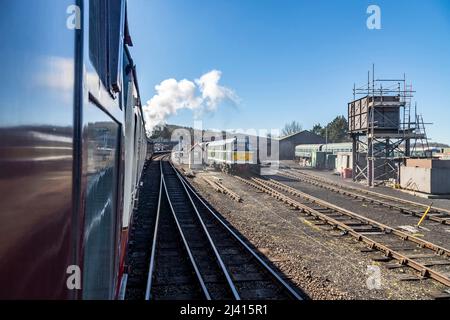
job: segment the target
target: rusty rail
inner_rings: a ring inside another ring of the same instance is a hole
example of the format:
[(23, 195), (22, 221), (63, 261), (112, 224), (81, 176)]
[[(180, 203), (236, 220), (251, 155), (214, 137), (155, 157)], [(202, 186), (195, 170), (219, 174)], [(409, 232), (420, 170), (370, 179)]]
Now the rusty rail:
[[(311, 207), (311, 204), (316, 204), (324, 208), (353, 218), (366, 223), (379, 229), (387, 235), (391, 234), (404, 241), (410, 241), (423, 248), (433, 250), (436, 254), (441, 256), (450, 257), (450, 252), (446, 249), (435, 245), (429, 242), (414, 237), (395, 229), (336, 206), (320, 199), (308, 195), (281, 183), (274, 181), (268, 181), (253, 177), (250, 181), (237, 176), (235, 177), (244, 183), (249, 185), (258, 190), (268, 194), (273, 197), (291, 206), (328, 224), (349, 234), (358, 240), (363, 242), (368, 245), (371, 249), (375, 249), (396, 260), (402, 265), (408, 266), (419, 272), (424, 277), (429, 277), (445, 285), (450, 287), (450, 279), (449, 277), (422, 264), (405, 255), (398, 252), (360, 232), (356, 231), (351, 227), (343, 222), (335, 219)], [(280, 189), (286, 192), (300, 197), (310, 202), (308, 205), (295, 200), (276, 190), (274, 188)]]
[(232, 199), (238, 202), (240, 202), (243, 200), (242, 199), (239, 195), (228, 188), (217, 182), (213, 181), (210, 180), (205, 177), (202, 177), (202, 179), (208, 183), (213, 189), (220, 193), (222, 193), (229, 196)]
[[(428, 205), (423, 204), (371, 191), (341, 184), (330, 180), (314, 176), (298, 171), (295, 174), (287, 172), (279, 172), (279, 175), (287, 177), (298, 181), (305, 182), (324, 189), (340, 194), (371, 203), (380, 205), (419, 217), (423, 216), (423, 210), (427, 209)], [(450, 211), (442, 208), (432, 207), (434, 208), (429, 213), (438, 214), (441, 216), (432, 215), (426, 216), (429, 220), (443, 224), (450, 225)], [(408, 205), (417, 208), (418, 211), (400, 205), (398, 204)], [(393, 201), (390, 203), (386, 201)]]

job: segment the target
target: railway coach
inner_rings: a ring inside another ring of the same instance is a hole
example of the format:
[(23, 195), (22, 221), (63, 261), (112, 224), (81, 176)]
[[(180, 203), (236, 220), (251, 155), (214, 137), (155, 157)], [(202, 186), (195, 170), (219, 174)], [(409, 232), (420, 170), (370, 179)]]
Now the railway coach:
[(132, 45), (127, 22), (125, 0), (42, 0), (38, 1), (6, 0), (2, 2), (0, 31), (3, 42), (0, 57), (4, 78), (0, 91), (0, 299), (117, 299), (120, 290), (128, 232), (141, 173), (148, 153), (144, 122), (135, 67), (128, 48)]
[(237, 136), (229, 139), (214, 141), (206, 144), (207, 164), (220, 168), (223, 172), (232, 173), (255, 168), (257, 165), (257, 149), (254, 149), (248, 137), (238, 138)]

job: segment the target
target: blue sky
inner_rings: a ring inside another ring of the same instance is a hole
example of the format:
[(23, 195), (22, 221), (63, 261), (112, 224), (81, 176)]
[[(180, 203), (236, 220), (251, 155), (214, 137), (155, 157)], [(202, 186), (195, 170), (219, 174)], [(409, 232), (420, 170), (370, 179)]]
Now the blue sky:
[[(365, 83), (368, 69), (375, 63), (377, 76), (381, 78), (402, 77), (405, 72), (417, 92), (414, 97), (426, 122), (434, 122), (427, 129), (432, 141), (450, 143), (450, 11), (450, 0), (373, 1), (357, 0), (333, 1), (263, 0), (128, 0), (130, 30), (135, 46), (131, 49), (138, 71), (142, 98), (146, 103), (155, 93), (154, 86), (169, 78), (194, 80), (214, 68), (222, 71), (221, 84), (233, 89), (242, 101), (236, 106), (225, 103), (214, 113), (203, 116), (204, 127), (224, 129), (237, 128), (280, 128), (289, 121), (296, 120), (307, 130), (317, 123), (327, 123), (340, 114), (346, 115), (347, 103), (352, 97), (353, 83)], [(381, 7), (382, 30), (370, 30), (366, 28), (367, 8), (371, 3)], [(193, 114), (189, 111), (182, 111), (168, 119), (169, 123), (193, 126)]]

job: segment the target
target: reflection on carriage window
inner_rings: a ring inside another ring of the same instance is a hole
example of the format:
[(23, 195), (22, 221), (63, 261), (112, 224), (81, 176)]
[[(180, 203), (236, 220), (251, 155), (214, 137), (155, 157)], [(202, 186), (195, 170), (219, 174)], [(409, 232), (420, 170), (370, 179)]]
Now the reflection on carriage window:
[(84, 126), (85, 144), (87, 148), (87, 181), (84, 236), (85, 254), (84, 258), (83, 297), (89, 299), (110, 299), (113, 294), (111, 286), (114, 282), (114, 246), (116, 198), (116, 181), (118, 157), (118, 142), (119, 126), (95, 106), (90, 105), (86, 113), (88, 119)]

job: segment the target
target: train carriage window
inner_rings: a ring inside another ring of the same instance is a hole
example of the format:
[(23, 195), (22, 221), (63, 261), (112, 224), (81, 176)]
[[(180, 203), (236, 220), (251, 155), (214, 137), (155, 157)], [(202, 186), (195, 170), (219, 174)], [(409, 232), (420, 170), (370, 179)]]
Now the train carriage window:
[(114, 294), (115, 260), (115, 249), (117, 221), (116, 211), (117, 207), (117, 185), (119, 130), (120, 126), (94, 105), (88, 105), (85, 111), (84, 136), (86, 137), (87, 153), (87, 182), (85, 203), (84, 232), (83, 299), (112, 299)]
[(89, 56), (92, 63), (104, 86), (108, 88), (108, 53), (107, 45), (108, 47), (107, 27), (108, 29), (107, 20), (107, 10), (108, 0), (91, 0), (89, 3)]
[(247, 135), (245, 138), (245, 146), (244, 148), (246, 152), (250, 151), (250, 145), (249, 138)]
[[(133, 158), (134, 156), (133, 162), (135, 162), (137, 158), (139, 146), (138, 143), (139, 132), (138, 131), (138, 120), (136, 114), (134, 116), (134, 132), (133, 151)], [(136, 166), (133, 166), (133, 178), (135, 185), (138, 181), (137, 180), (137, 175)]]
[(123, 52), (124, 26), (124, 20), (125, 4), (123, 0), (91, 0), (89, 3), (89, 57), (103, 85), (112, 93), (120, 91), (122, 85), (121, 80)]
[(110, 87), (115, 92), (120, 92), (122, 85), (121, 79), (122, 77), (122, 63), (123, 55), (124, 37), (125, 1), (121, 0), (108, 0), (109, 8), (108, 7), (109, 27), (109, 65)]
[(124, 104), (126, 108), (133, 105), (132, 99), (133, 95), (133, 92), (128, 89), (131, 87), (133, 87), (133, 83), (132, 70), (130, 63), (130, 61), (126, 54), (123, 54), (122, 64), (123, 82), (123, 91), (125, 99)]

